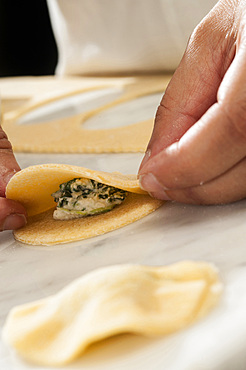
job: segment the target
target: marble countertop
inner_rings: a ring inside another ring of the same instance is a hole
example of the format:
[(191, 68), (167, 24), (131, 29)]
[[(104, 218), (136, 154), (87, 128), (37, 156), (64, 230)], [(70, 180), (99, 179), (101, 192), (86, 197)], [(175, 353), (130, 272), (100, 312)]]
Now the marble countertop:
[[(169, 336), (150, 338), (131, 335), (118, 336), (98, 344), (89, 349), (82, 358), (65, 369), (108, 370), (118, 369), (171, 370), (241, 370), (246, 369), (246, 240), (246, 201), (241, 201), (233, 204), (220, 206), (195, 206), (179, 204), (174, 202), (167, 202), (154, 213), (128, 226), (101, 236), (78, 242), (50, 247), (27, 246), (15, 241), (11, 232), (5, 232), (0, 234), (0, 327), (2, 327), (8, 312), (13, 306), (45, 297), (54, 293), (76, 278), (98, 267), (116, 264), (131, 263), (154, 265), (164, 265), (183, 260), (200, 260), (214, 263), (219, 269), (224, 287), (222, 298), (218, 306), (205, 318), (186, 329)], [(48, 163), (67, 163), (107, 171), (117, 170), (126, 173), (136, 173), (143, 154), (32, 154), (18, 153), (17, 158), (22, 168), (35, 164)], [(13, 370), (48, 369), (34, 366), (22, 361), (0, 341), (0, 369)], [(157, 102), (151, 96), (149, 106), (154, 111)], [(124, 107), (122, 114), (129, 118), (129, 111)], [(141, 103), (136, 101), (136, 108)], [(110, 121), (110, 111), (107, 117)], [(117, 112), (112, 112), (112, 118)]]

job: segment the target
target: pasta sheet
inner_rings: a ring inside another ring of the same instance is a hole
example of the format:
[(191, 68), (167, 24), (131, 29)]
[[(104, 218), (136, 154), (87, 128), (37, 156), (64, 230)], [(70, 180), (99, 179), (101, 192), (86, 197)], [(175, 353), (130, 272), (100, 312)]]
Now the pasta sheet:
[(132, 333), (146, 335), (162, 335), (172, 333), (185, 327), (206, 314), (217, 302), (221, 292), (221, 286), (216, 268), (211, 264), (200, 262), (185, 261), (168, 266), (159, 267), (135, 265), (119, 265), (98, 269), (76, 280), (56, 294), (40, 301), (26, 304), (12, 309), (7, 319), (3, 332), (5, 342), (14, 347), (19, 354), (28, 360), (38, 364), (54, 366), (67, 364), (82, 354), (90, 344), (116, 334), (125, 333)]

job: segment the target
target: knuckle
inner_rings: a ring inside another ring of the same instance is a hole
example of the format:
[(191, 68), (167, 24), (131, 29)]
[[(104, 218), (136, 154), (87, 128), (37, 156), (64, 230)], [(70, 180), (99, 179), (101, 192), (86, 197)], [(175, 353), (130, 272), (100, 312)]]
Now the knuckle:
[(226, 117), (226, 119), (233, 131), (239, 134), (240, 137), (246, 140), (246, 107), (245, 100), (243, 101), (239, 101), (231, 103), (228, 107), (221, 106), (224, 114)]
[(219, 197), (219, 194), (211, 194), (211, 193), (207, 191), (205, 186), (193, 186), (195, 187), (191, 187), (173, 191), (171, 191), (167, 194), (174, 200), (183, 203), (187, 204), (202, 205), (206, 205), (219, 204), (223, 203), (223, 202), (220, 195)]
[(12, 146), (6, 135), (1, 135), (1, 131), (0, 134), (0, 151), (3, 150), (10, 151), (12, 150)]
[(207, 204), (204, 198), (198, 193), (191, 187), (192, 188), (186, 188), (178, 190), (169, 190), (168, 192), (168, 196), (173, 200), (181, 203), (188, 204), (195, 204), (200, 205)]
[(192, 152), (187, 151), (187, 148), (181, 145), (180, 146), (180, 142), (177, 142), (168, 147), (166, 151), (170, 159), (171, 166), (172, 170), (171, 184), (166, 185), (169, 187), (177, 189), (189, 187), (194, 186), (201, 183), (205, 181), (204, 173), (205, 173), (204, 169), (204, 165), (201, 161), (199, 157), (194, 156)]
[(224, 35), (224, 32), (222, 28), (218, 27), (218, 21), (216, 21), (216, 18), (212, 17), (205, 17), (194, 29), (190, 36), (188, 45), (192, 45), (194, 49), (199, 51), (203, 46), (205, 47), (212, 48), (211, 43), (212, 41), (213, 45), (217, 42), (215, 41), (221, 40)]
[(205, 36), (207, 32), (206, 31), (206, 27), (205, 27), (203, 22), (201, 22), (195, 27), (189, 38), (188, 46), (189, 45), (193, 45), (194, 47), (197, 45), (201, 47), (201, 43), (203, 44), (206, 38), (203, 36)]
[(1, 223), (10, 212), (8, 212), (12, 210), (9, 210), (7, 204), (8, 206), (8, 203), (6, 199), (7, 198), (0, 197), (0, 225)]
[(5, 139), (7, 139), (7, 135), (6, 134), (0, 125), (0, 140)]
[(231, 191), (231, 188), (225, 189), (221, 185), (219, 186), (214, 183), (208, 183), (201, 186), (196, 186), (182, 189), (173, 191), (167, 191), (170, 198), (176, 201), (187, 204), (204, 205), (219, 205), (226, 204), (237, 201), (246, 197), (245, 191), (237, 192), (236, 193)]
[[(1, 177), (0, 178), (0, 197), (4, 197), (5, 195), (6, 184), (5, 183)], [(2, 205), (0, 201), (0, 210)]]
[(20, 214), (27, 215), (26, 211), (23, 205), (22, 204), (15, 201), (14, 200), (3, 197), (0, 197), (0, 222), (7, 216), (11, 214), (16, 214), (16, 213)]
[(12, 150), (12, 147), (10, 141), (9, 141), (7, 136), (5, 132), (3, 130), (1, 126), (0, 127), (0, 151), (5, 149), (9, 151), (10, 150)]
[(234, 24), (234, 19), (229, 12), (227, 17), (221, 17), (220, 12), (216, 11), (216, 10), (206, 17), (196, 26), (189, 39), (188, 48), (192, 51), (193, 55), (201, 55), (201, 49), (204, 53), (205, 61), (208, 65), (206, 66), (214, 70), (218, 66), (218, 75), (223, 76), (228, 67), (231, 62), (232, 54), (233, 54), (237, 35)]
[(155, 116), (155, 121), (161, 121), (163, 116), (163, 108), (164, 108), (162, 104), (160, 104), (157, 109)]

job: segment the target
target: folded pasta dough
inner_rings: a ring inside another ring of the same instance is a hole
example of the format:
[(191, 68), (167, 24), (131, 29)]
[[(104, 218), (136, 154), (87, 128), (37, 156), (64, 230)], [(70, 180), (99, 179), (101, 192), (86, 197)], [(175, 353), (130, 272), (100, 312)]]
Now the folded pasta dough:
[(24, 358), (38, 364), (53, 366), (67, 364), (82, 354), (85, 349), (92, 343), (120, 333), (133, 333), (147, 335), (154, 335), (167, 334), (183, 328), (195, 320), (203, 316), (217, 303), (221, 290), (221, 286), (216, 268), (211, 264), (200, 262), (184, 261), (169, 266), (159, 267), (135, 265), (119, 265), (98, 269), (76, 280), (55, 295), (39, 301), (23, 305), (12, 309), (6, 321), (3, 331), (3, 339), (10, 345)]
[[(7, 185), (6, 196), (11, 199), (21, 202), (27, 210), (28, 214), (28, 222), (25, 227), (15, 231), (14, 235), (16, 239), (27, 244), (42, 245), (49, 245), (61, 243), (65, 243), (88, 238), (102, 234), (117, 229), (142, 218), (155, 210), (163, 204), (163, 202), (152, 198), (139, 187), (139, 183), (136, 175), (124, 175), (118, 172), (110, 173), (99, 171), (95, 171), (82, 167), (68, 165), (54, 164), (45, 164), (43, 165), (31, 166), (15, 174)], [(91, 179), (107, 185), (116, 187), (130, 192), (124, 202), (107, 213), (77, 219), (65, 220), (54, 220), (52, 216), (55, 205), (53, 197), (51, 195), (59, 188), (59, 184), (66, 182), (76, 177)]]

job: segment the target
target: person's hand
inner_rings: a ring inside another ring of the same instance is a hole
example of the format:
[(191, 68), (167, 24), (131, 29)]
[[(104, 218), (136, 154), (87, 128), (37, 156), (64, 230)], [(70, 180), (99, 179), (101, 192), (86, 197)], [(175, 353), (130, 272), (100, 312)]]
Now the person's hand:
[(140, 185), (154, 197), (162, 199), (171, 199), (186, 203), (211, 204), (232, 202), (246, 197), (246, 1), (221, 0), (211, 11), (196, 28), (191, 36), (185, 53), (164, 95), (156, 115), (154, 130), (144, 159), (140, 167), (139, 173)]
[(26, 212), (24, 207), (19, 203), (13, 200), (7, 199), (5, 195), (6, 186), (11, 177), (18, 171), (20, 170), (13, 153), (11, 145), (0, 125), (0, 231), (7, 230), (12, 230), (20, 228), (26, 224)]

